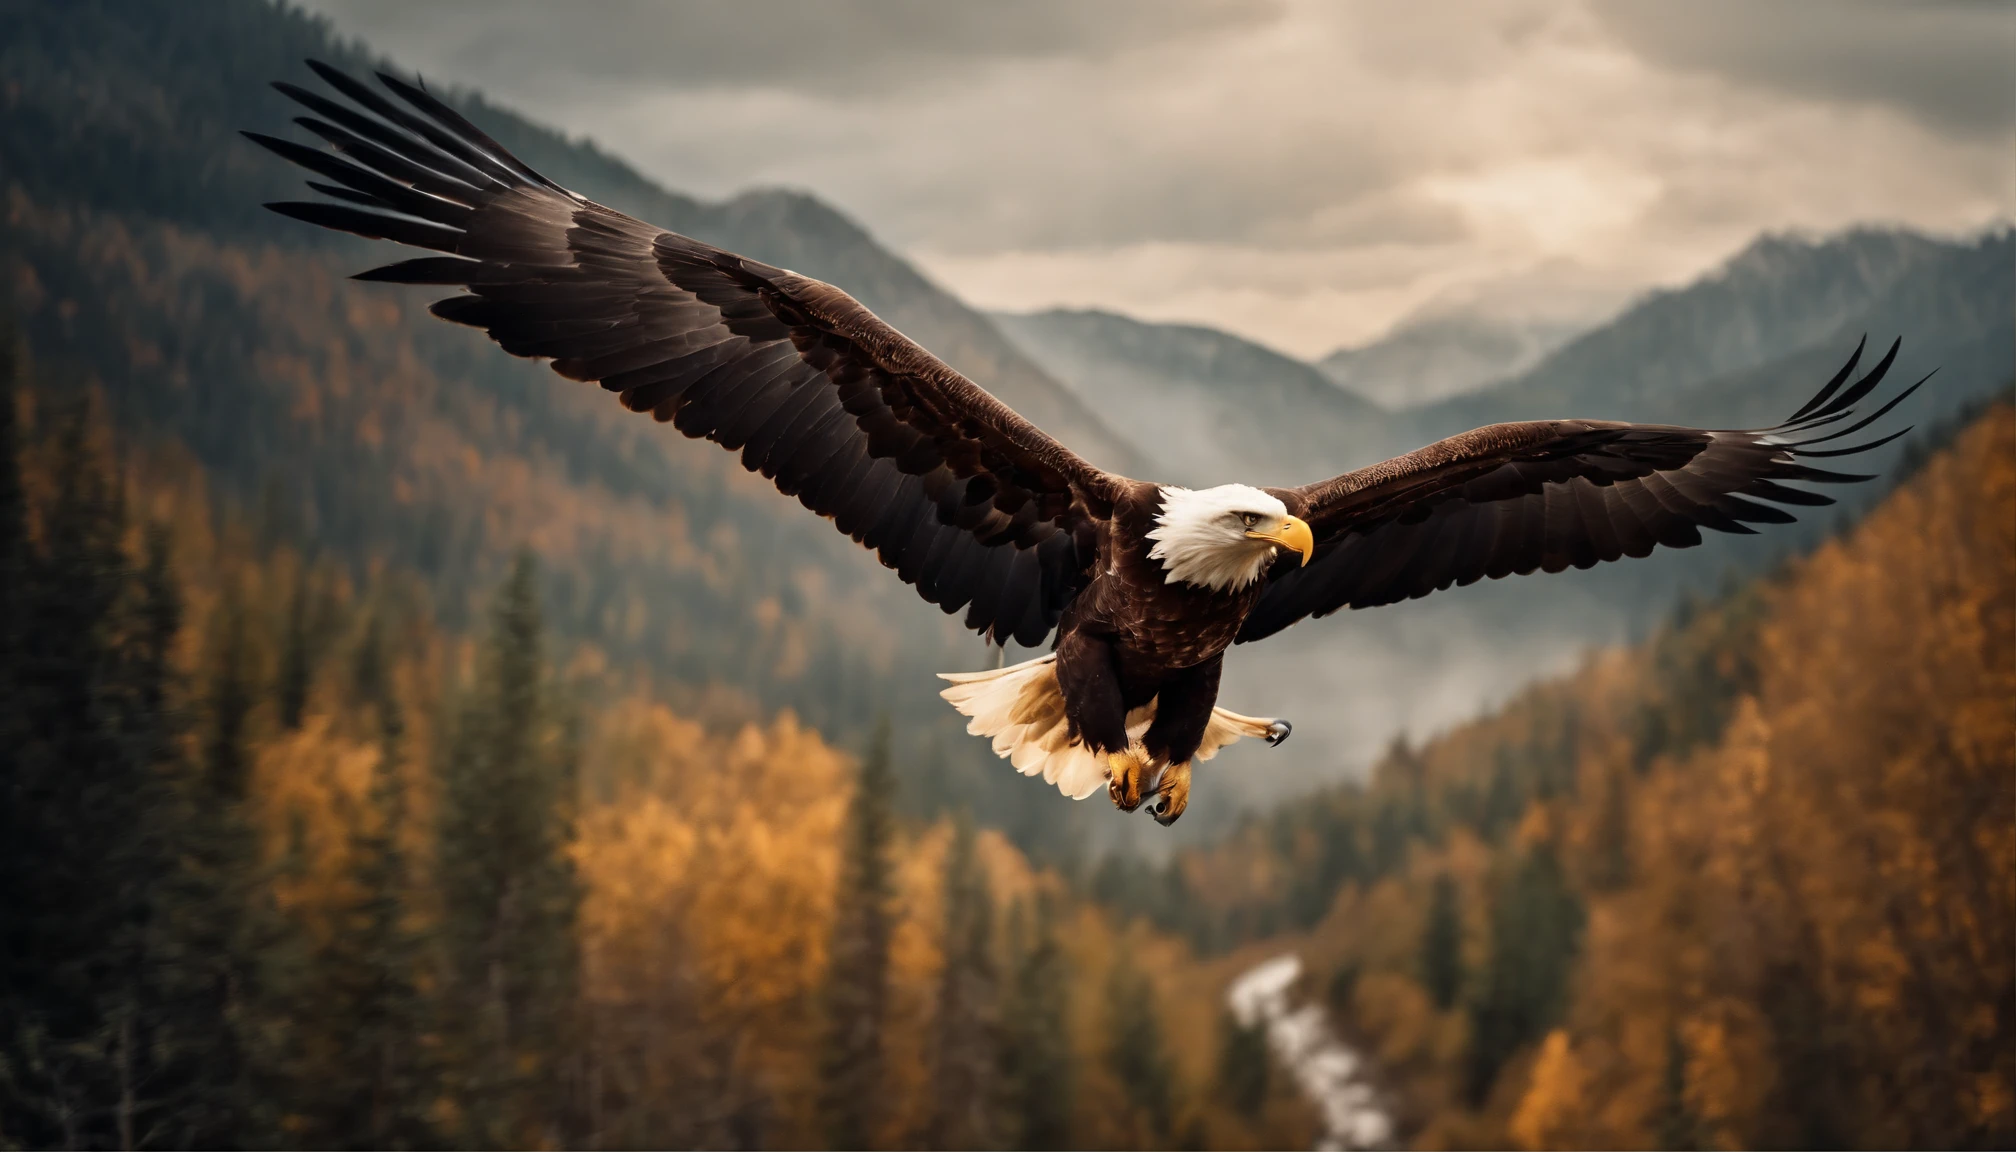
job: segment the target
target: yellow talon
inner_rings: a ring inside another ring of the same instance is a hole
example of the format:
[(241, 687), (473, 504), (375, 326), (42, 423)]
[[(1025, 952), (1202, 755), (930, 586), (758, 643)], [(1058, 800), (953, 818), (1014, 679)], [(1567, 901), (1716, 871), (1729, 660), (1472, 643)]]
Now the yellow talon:
[(1168, 767), (1164, 772), (1157, 788), (1158, 801), (1152, 810), (1154, 817), (1159, 824), (1166, 826), (1174, 823), (1186, 811), (1191, 787), (1191, 764), (1188, 761)]
[(1131, 751), (1109, 754), (1109, 796), (1117, 807), (1124, 811), (1131, 812), (1138, 808), (1142, 801), (1143, 773), (1146, 760)]

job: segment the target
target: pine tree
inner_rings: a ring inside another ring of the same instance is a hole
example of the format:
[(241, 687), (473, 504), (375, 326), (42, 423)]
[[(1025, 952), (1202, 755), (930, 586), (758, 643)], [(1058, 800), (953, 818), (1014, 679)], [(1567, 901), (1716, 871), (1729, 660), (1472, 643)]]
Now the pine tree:
[(280, 650), (276, 689), (276, 702), (279, 724), (289, 731), (299, 728), (307, 702), (313, 672), (309, 618), (309, 577), (307, 565), (304, 561), (297, 569), (295, 582), (287, 607)]
[(1630, 882), (1632, 872), (1631, 853), (1632, 847), (1629, 770), (1622, 765), (1605, 770), (1590, 837), (1591, 841), (1586, 874), (1591, 887), (1598, 892), (1616, 891)]
[(144, 1066), (145, 1093), (128, 1091), (122, 1106), (121, 1143), (125, 1148), (178, 1131), (193, 1085), (202, 1083), (206, 1070), (177, 1051), (175, 991), (162, 978), (162, 935), (174, 866), (180, 848), (172, 784), (180, 768), (177, 742), (181, 717), (169, 697), (172, 651), (182, 623), (181, 601), (170, 567), (168, 533), (150, 526), (144, 537), (144, 559), (132, 592), (122, 648), (125, 735), (133, 761), (151, 768), (144, 828), (153, 843), (146, 857), (159, 871), (148, 884), (147, 924), (142, 941), (144, 972), (139, 1013), (121, 1038), (123, 1064), (135, 1064), (134, 1044), (144, 1038), (150, 1049), (137, 1061)]
[(877, 1142), (884, 1086), (882, 1032), (885, 1021), (893, 886), (889, 853), (893, 830), (893, 774), (887, 718), (879, 725), (850, 804), (845, 835), (843, 868), (836, 904), (823, 999), (824, 1031), (820, 1061), (821, 1080), (820, 1109), (829, 1145), (837, 1149), (863, 1149)]
[(242, 592), (232, 586), (212, 618), (197, 698), (196, 756), (176, 771), (171, 835), (177, 861), (163, 885), (157, 936), (160, 977), (171, 1008), (164, 1047), (173, 1052), (183, 1078), (165, 1141), (180, 1146), (258, 1146), (275, 1140), (287, 1089), (284, 1041), (295, 1012), (283, 974), (295, 971), (290, 925), (274, 905), (250, 808), (251, 756), (249, 727), (257, 695)]
[(1018, 905), (1010, 919), (1010, 943), (1015, 965), (1003, 1018), (1002, 1074), (1008, 1146), (1027, 1149), (1058, 1149), (1071, 1147), (1070, 1131), (1075, 1075), (1068, 1032), (1068, 999), (1073, 976), (1056, 938), (1053, 906), (1046, 894), (1035, 900), (1033, 912), (1025, 905)]
[(1249, 1118), (1257, 1116), (1268, 1095), (1270, 1072), (1266, 1028), (1262, 1021), (1246, 1026), (1229, 1012), (1222, 1014), (1219, 1026), (1220, 1044), (1217, 1073), (1218, 1093), (1234, 1110)]
[(996, 1110), (998, 1051), (998, 992), (992, 937), (993, 905), (985, 872), (975, 854), (974, 831), (970, 817), (962, 813), (956, 824), (944, 881), (943, 965), (938, 993), (931, 1070), (932, 1091), (923, 1144), (935, 1148), (982, 1148), (994, 1146), (999, 1137)]
[(326, 1073), (316, 1085), (306, 1143), (331, 1147), (413, 1149), (440, 1143), (429, 1114), (438, 1087), (429, 1033), (434, 1007), (420, 985), (425, 941), (410, 925), (408, 901), (411, 878), (402, 843), (407, 817), (405, 788), (400, 776), (405, 730), (403, 713), (393, 692), (377, 613), (369, 617), (352, 672), (353, 692), (377, 730), (378, 758), (373, 770), (367, 811), (350, 836), (349, 900), (337, 910), (336, 931), (317, 965), (321, 971), (319, 1004), (335, 1042)]
[(235, 805), (246, 797), (250, 781), (249, 721), (255, 702), (250, 641), (247, 632), (243, 589), (234, 585), (227, 589), (217, 615), (207, 676), (205, 718), (201, 739), (202, 785), (213, 797)]
[(1437, 875), (1432, 886), (1428, 915), (1421, 942), (1420, 973), (1423, 984), (1438, 1008), (1446, 1010), (1455, 1005), (1463, 986), (1462, 935), (1458, 892), (1453, 878), (1446, 874)]
[(442, 781), (438, 869), (446, 915), (443, 930), (449, 986), (455, 993), (455, 1086), (467, 1141), (480, 1144), (564, 1143), (573, 1120), (575, 1039), (571, 1028), (579, 1013), (579, 960), (575, 932), (580, 896), (569, 853), (574, 834), (575, 770), (572, 735), (544, 666), (536, 568), (529, 554), (520, 555), (496, 598), (474, 688), (460, 710), (440, 766)]
[(1550, 847), (1542, 845), (1526, 853), (1493, 905), (1490, 918), (1490, 957), (1481, 981), (1479, 1000), (1473, 1005), (1468, 1094), (1473, 1103), (1482, 1101), (1488, 1094), (1501, 1066), (1519, 1047), (1538, 1038), (1558, 1020), (1567, 1002), (1569, 971), (1579, 947), (1584, 913)]
[(120, 512), (110, 486), (89, 457), (82, 412), (72, 412), (57, 428), (53, 473), (58, 488), (43, 511), (41, 547), (22, 547), (7, 758), (6, 915), (0, 1042), (6, 1043), (7, 1100), (0, 1126), (12, 1143), (77, 1145), (115, 1142), (132, 1130), (127, 1054), (138, 1003), (147, 893), (139, 884), (136, 834), (149, 790), (122, 748), (106, 692), (116, 653), (116, 615), (126, 574), (119, 550)]
[(0, 367), (0, 585), (6, 611), (0, 630), (0, 789), (0, 882), (9, 897), (0, 921), (0, 1138), (20, 1145), (136, 1145), (155, 1141), (175, 1101), (149, 947), (161, 884), (172, 860), (161, 820), (170, 743), (164, 705), (166, 656), (178, 619), (158, 537), (149, 540), (149, 571), (137, 577), (122, 547), (125, 514), (116, 481), (100, 467), (88, 444), (86, 412), (73, 408), (55, 420), (50, 468), (55, 490), (39, 508), (39, 542), (26, 536), (10, 357)]
[(1658, 1147), (1666, 1152), (1692, 1152), (1703, 1147), (1705, 1143), (1700, 1119), (1687, 1097), (1686, 1049), (1677, 1029), (1668, 1028), (1666, 1064), (1662, 1081), (1661, 1106), (1656, 1118)]
[(1138, 1119), (1145, 1121), (1147, 1141), (1151, 1146), (1167, 1143), (1172, 1130), (1175, 1093), (1174, 1071), (1166, 1046), (1150, 980), (1134, 962), (1130, 951), (1123, 948), (1111, 968), (1107, 991), (1108, 1033), (1106, 1056), (1109, 1066)]
[[(15, 711), (4, 702), (13, 698), (17, 639), (21, 618), (19, 608), (27, 551), (26, 512), (19, 457), (17, 353), (11, 328), (0, 320), (0, 726), (15, 722)], [(11, 730), (0, 727), (0, 756), (8, 755), (13, 743)]]
[(1494, 751), (1493, 765), (1480, 819), (1480, 831), (1486, 839), (1495, 842), (1517, 824), (1526, 802), (1522, 788), (1516, 778), (1510, 748), (1501, 744)]

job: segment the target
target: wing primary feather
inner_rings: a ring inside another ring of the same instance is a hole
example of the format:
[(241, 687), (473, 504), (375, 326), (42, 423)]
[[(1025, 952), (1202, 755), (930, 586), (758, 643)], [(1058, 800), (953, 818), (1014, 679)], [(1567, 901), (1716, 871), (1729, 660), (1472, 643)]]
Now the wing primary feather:
[(265, 207), (280, 214), (308, 223), (375, 239), (386, 239), (414, 246), (452, 253), (463, 233), (421, 220), (377, 214), (346, 206), (311, 202), (269, 202)]
[(294, 142), (251, 131), (243, 131), (241, 136), (286, 160), (348, 187), (390, 201), (413, 200), (417, 203), (432, 201), (427, 211), (413, 213), (431, 219), (433, 205), (462, 212), (465, 220), (469, 204), (424, 192), (327, 152)]
[(1796, 522), (1796, 517), (1772, 504), (1766, 504), (1744, 499), (1734, 494), (1725, 494), (1716, 502), (1716, 507), (1733, 519), (1746, 523), (1790, 524)]
[(397, 106), (347, 74), (318, 60), (308, 59), (306, 64), (334, 88), (371, 112), (425, 139), (436, 147), (453, 155), (503, 183), (516, 184), (521, 181), (510, 169), (431, 122)]
[(1796, 424), (1809, 414), (1821, 408), (1849, 377), (1857, 366), (1865, 348), (1867, 336), (1865, 332), (1848, 360), (1832, 379), (1811, 399), (1788, 419), (1784, 423), (1788, 425)]
[(1895, 339), (1885, 355), (1867, 374), (1850, 386), (1837, 397), (1821, 409), (1822, 413), (1830, 414), (1846, 411), (1879, 385), (1896, 358), (1901, 347), (1901, 337)]
[(1876, 474), (1855, 474), (1836, 472), (1815, 468), (1801, 464), (1796, 464), (1783, 467), (1773, 475), (1779, 479), (1821, 483), (1850, 483), (1865, 482), (1876, 478)]
[(503, 187), (493, 176), (440, 149), (435, 148), (399, 129), (284, 81), (276, 81), (272, 86), (291, 99), (361, 137), (372, 141), (407, 160), (483, 190), (491, 190)]
[[(1786, 447), (1797, 450), (1809, 445), (1823, 443), (1850, 435), (1868, 426), (1886, 415), (1914, 393), (1936, 373), (1936, 368), (1898, 394), (1869, 416), (1845, 428), (1825, 436), (1786, 445)], [(1797, 452), (1802, 455), (1809, 453)]]
[(1855, 446), (1822, 451), (1798, 450), (1797, 455), (1801, 457), (1825, 458), (1852, 455), (1869, 451), (1895, 440), (1911, 431), (1913, 426), (1908, 426), (1880, 439)]
[(1802, 506), (1823, 506), (1835, 504), (1835, 499), (1825, 494), (1787, 487), (1767, 479), (1755, 479), (1739, 490), (1741, 494), (1771, 500), (1778, 503)]
[(327, 184), (314, 180), (309, 180), (305, 182), (310, 189), (329, 197), (368, 208), (392, 211), (398, 210), (392, 203), (374, 195), (338, 185)]
[(380, 70), (376, 75), (381, 84), (421, 112), (468, 142), (480, 148), (527, 180), (571, 198), (572, 194), (526, 165), (470, 121), (425, 90), (424, 86), (417, 86)]
[(460, 286), (479, 282), (485, 266), (481, 262), (453, 256), (416, 258), (352, 274), (351, 279), (362, 281), (430, 285), (449, 285)]
[(295, 117), (294, 122), (369, 168), (425, 192), (459, 202), (478, 203), (484, 195), (483, 190), (409, 160), (341, 128), (311, 117)]

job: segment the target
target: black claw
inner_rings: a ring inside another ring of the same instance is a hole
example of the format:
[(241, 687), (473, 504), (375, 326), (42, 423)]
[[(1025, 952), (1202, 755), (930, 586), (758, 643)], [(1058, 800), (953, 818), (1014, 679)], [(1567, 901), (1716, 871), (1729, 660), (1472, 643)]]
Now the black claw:
[(1284, 720), (1276, 720), (1270, 727), (1267, 743), (1271, 746), (1278, 746), (1286, 740), (1292, 733), (1292, 724)]
[(1156, 822), (1163, 827), (1171, 826), (1179, 819), (1182, 813), (1168, 814), (1168, 805), (1166, 801), (1157, 805), (1152, 814)]

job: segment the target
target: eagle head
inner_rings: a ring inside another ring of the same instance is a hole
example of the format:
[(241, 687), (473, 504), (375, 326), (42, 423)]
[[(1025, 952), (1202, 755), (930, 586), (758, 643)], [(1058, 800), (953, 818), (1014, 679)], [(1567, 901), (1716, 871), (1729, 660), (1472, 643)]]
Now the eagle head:
[(1169, 486), (1161, 487), (1162, 506), (1148, 537), (1155, 542), (1148, 556), (1163, 563), (1167, 582), (1182, 582), (1223, 592), (1241, 589), (1258, 579), (1283, 547), (1299, 553), (1305, 565), (1315, 551), (1312, 531), (1304, 521), (1290, 514), (1281, 500), (1259, 489), (1237, 483), (1198, 490)]

